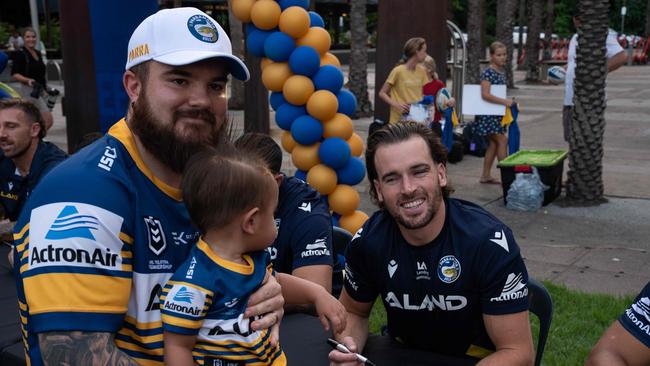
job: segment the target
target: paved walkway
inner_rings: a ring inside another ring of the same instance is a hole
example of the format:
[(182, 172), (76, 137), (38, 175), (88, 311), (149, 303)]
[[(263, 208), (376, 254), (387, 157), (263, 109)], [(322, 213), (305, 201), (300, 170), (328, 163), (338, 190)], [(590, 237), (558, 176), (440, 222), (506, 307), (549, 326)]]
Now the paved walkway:
[[(531, 275), (540, 279), (547, 279), (582, 291), (615, 294), (637, 293), (650, 279), (650, 150), (650, 67), (624, 67), (609, 76), (607, 93), (609, 98), (606, 116), (607, 124), (603, 172), (606, 195), (610, 202), (597, 207), (579, 208), (562, 208), (555, 202), (534, 213), (510, 211), (504, 207), (501, 186), (479, 184), (478, 180), (483, 159), (467, 155), (463, 161), (449, 166), (449, 176), (456, 190), (454, 196), (478, 203), (500, 218), (513, 229)], [(562, 138), (561, 117), (563, 86), (543, 85), (525, 85), (520, 82), (512, 93), (521, 104), (520, 127), (522, 131), (522, 149), (568, 149)], [(55, 114), (55, 124), (48, 139), (66, 147), (65, 121), (58, 105)], [(367, 180), (358, 186), (362, 193), (361, 209), (369, 214), (375, 210), (367, 195)], [(355, 120), (355, 129), (365, 139), (371, 118)], [(233, 111), (232, 116), (237, 126), (241, 126), (242, 112)], [(374, 69), (372, 64), (369, 70), (370, 89), (374, 90)], [(285, 171), (295, 171), (285, 153)], [(281, 131), (273, 125), (271, 134), (278, 139)], [(517, 72), (515, 76), (517, 80), (523, 79), (523, 73)], [(495, 167), (492, 175), (500, 176)]]

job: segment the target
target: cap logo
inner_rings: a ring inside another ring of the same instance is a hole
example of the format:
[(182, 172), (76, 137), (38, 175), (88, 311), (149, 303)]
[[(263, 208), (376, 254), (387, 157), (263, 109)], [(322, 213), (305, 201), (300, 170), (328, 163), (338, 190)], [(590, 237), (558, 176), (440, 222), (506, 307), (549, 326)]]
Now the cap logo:
[(136, 46), (132, 49), (130, 51), (128, 56), (129, 62), (133, 61), (135, 59), (149, 54), (149, 48), (147, 43), (144, 44)]
[(207, 17), (203, 15), (198, 14), (189, 18), (187, 24), (189, 30), (192, 35), (199, 40), (208, 43), (213, 43), (217, 42), (218, 38), (218, 32), (216, 27)]

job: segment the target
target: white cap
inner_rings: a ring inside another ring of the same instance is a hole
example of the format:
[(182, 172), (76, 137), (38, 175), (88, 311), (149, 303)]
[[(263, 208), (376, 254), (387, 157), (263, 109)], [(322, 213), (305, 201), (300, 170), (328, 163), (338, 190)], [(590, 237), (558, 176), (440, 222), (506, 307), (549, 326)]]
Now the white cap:
[(200, 10), (191, 7), (164, 9), (146, 18), (134, 31), (129, 41), (126, 67), (126, 71), (134, 66), (149, 60), (154, 60), (164, 64), (176, 66), (185, 65), (211, 58), (222, 58), (228, 62), (229, 71), (235, 78), (245, 81), (249, 79), (249, 71), (243, 62), (237, 57), (232, 54), (231, 42), (222, 27), (212, 18)]

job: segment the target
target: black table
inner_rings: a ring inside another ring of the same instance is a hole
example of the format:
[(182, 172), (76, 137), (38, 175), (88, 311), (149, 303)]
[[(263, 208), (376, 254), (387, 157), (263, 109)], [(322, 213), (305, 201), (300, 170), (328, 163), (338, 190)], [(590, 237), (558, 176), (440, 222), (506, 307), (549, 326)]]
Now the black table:
[[(331, 332), (325, 332), (318, 318), (303, 314), (288, 314), (283, 318), (280, 329), (280, 344), (286, 354), (289, 366), (300, 365), (329, 366), (328, 354), (333, 349), (326, 343), (326, 339), (331, 336)], [(479, 360), (471, 358), (460, 358), (442, 355), (431, 352), (411, 349), (406, 347), (386, 336), (370, 335), (363, 355), (379, 366), (397, 365), (428, 366), (464, 366), (475, 365)]]

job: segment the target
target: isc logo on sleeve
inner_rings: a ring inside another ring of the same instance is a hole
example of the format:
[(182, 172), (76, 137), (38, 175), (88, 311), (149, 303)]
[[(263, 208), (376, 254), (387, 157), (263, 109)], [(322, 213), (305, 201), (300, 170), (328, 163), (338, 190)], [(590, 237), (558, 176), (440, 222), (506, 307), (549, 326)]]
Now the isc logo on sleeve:
[(123, 218), (111, 212), (99, 207), (82, 203), (64, 202), (59, 202), (38, 207), (32, 211), (30, 219), (29, 269), (52, 266), (95, 267), (112, 270), (120, 270), (122, 263), (121, 252), (122, 242), (119, 238)]

